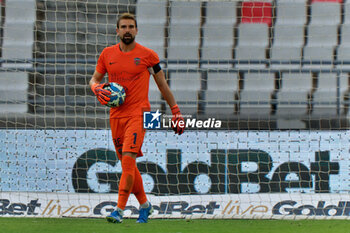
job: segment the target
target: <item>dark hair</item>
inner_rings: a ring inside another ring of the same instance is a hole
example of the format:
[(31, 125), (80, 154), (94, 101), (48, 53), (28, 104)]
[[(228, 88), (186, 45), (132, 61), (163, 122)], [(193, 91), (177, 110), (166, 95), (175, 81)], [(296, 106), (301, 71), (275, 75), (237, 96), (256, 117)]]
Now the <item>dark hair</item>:
[(118, 18), (117, 23), (117, 28), (119, 28), (119, 24), (121, 20), (126, 19), (134, 20), (136, 29), (137, 27), (137, 23), (136, 19), (134, 15), (130, 13), (124, 13)]

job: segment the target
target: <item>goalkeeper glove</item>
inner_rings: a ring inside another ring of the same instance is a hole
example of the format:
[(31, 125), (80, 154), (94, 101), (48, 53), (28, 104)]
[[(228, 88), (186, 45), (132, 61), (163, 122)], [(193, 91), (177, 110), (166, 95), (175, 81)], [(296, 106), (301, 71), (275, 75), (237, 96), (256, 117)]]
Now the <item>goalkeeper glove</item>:
[(100, 84), (95, 83), (93, 84), (92, 84), (91, 88), (94, 93), (97, 97), (97, 98), (102, 105), (106, 105), (110, 99), (111, 98), (107, 96), (112, 94), (111, 93), (111, 92), (107, 90), (104, 89), (104, 87), (109, 85), (108, 83), (104, 83)]
[(184, 119), (181, 114), (180, 110), (177, 104), (172, 107), (171, 106), (172, 116), (173, 114), (172, 121), (172, 127), (175, 132), (175, 134), (181, 135), (184, 131), (185, 127), (185, 123)]

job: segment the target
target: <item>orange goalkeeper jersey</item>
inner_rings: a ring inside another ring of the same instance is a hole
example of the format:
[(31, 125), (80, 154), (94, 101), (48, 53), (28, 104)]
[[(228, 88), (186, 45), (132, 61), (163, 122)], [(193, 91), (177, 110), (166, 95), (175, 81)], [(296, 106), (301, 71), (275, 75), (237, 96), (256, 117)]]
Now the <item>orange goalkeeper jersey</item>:
[(144, 111), (150, 111), (150, 104), (148, 98), (150, 71), (147, 69), (154, 66), (160, 62), (157, 54), (152, 50), (137, 43), (135, 47), (131, 52), (122, 52), (120, 49), (119, 44), (105, 48), (102, 52), (98, 60), (96, 68), (97, 72), (103, 74), (108, 73), (108, 78), (109, 82), (116, 82), (123, 86), (126, 92), (125, 102), (120, 106), (115, 108), (111, 108), (110, 113), (110, 118), (120, 118), (138, 115), (142, 115)]

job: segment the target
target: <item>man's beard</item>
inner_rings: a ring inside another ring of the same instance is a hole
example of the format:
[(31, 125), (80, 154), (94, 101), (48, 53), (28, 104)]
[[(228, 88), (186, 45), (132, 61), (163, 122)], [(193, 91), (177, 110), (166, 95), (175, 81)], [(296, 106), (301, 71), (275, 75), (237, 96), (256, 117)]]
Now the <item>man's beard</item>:
[[(123, 37), (122, 39), (121, 37), (122, 42), (127, 45), (131, 44), (135, 39), (135, 37), (134, 37), (130, 34), (125, 34)], [(126, 38), (124, 37), (128, 36), (128, 38)]]

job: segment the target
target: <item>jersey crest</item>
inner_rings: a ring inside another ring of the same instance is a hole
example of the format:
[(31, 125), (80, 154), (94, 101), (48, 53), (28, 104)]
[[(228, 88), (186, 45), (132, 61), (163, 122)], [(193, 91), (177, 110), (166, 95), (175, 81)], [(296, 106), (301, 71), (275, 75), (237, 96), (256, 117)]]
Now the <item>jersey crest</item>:
[(141, 59), (139, 58), (134, 58), (134, 63), (136, 66), (140, 64)]

